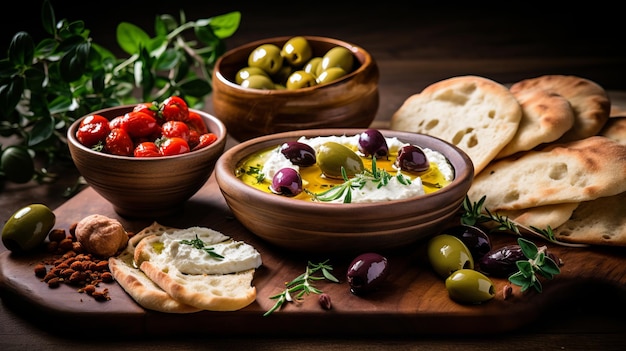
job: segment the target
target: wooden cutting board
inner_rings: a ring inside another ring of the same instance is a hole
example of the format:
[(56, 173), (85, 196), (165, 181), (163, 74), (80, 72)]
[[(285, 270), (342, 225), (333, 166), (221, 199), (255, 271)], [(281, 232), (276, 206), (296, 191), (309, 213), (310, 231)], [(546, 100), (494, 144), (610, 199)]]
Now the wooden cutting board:
[[(543, 293), (531, 292), (524, 294), (514, 287), (513, 296), (504, 300), (502, 292), (507, 280), (493, 279), (497, 289), (497, 296), (486, 304), (475, 306), (460, 305), (449, 299), (442, 279), (434, 274), (421, 252), (424, 242), (391, 252), (382, 252), (389, 260), (391, 272), (384, 287), (375, 293), (360, 298), (352, 294), (345, 279), (346, 268), (354, 257), (289, 252), (261, 241), (239, 224), (232, 216), (212, 176), (207, 183), (184, 207), (180, 215), (157, 219), (161, 224), (177, 227), (206, 226), (254, 245), (262, 255), (263, 265), (256, 272), (254, 282), (257, 289), (257, 301), (242, 310), (231, 312), (202, 312), (180, 315), (143, 310), (116, 283), (102, 284), (109, 289), (111, 301), (98, 302), (68, 286), (52, 289), (35, 277), (32, 267), (44, 257), (17, 257), (6, 251), (0, 254), (0, 291), (8, 306), (43, 321), (50, 328), (91, 331), (104, 329), (119, 335), (180, 335), (184, 334), (247, 335), (356, 335), (396, 336), (422, 334), (488, 334), (515, 330), (540, 318), (549, 308), (559, 304), (580, 303), (579, 299), (594, 296), (626, 301), (626, 248), (595, 247), (587, 248), (564, 247), (533, 240), (540, 245), (546, 245), (563, 260), (562, 273), (553, 280), (543, 282)], [(269, 297), (283, 290), (284, 284), (304, 272), (308, 261), (316, 263), (327, 259), (334, 268), (333, 273), (342, 280), (340, 284), (322, 281), (315, 285), (331, 296), (333, 308), (327, 311), (318, 306), (318, 295), (306, 295), (303, 304), (290, 303), (267, 317), (262, 314), (275, 303)], [(129, 231), (139, 231), (153, 221), (127, 219), (118, 217), (108, 202), (90, 188), (86, 189), (55, 210), (57, 217), (56, 227), (67, 229), (73, 223), (90, 214), (100, 214), (119, 219)], [(493, 248), (515, 243), (516, 237), (494, 233), (492, 240)]]

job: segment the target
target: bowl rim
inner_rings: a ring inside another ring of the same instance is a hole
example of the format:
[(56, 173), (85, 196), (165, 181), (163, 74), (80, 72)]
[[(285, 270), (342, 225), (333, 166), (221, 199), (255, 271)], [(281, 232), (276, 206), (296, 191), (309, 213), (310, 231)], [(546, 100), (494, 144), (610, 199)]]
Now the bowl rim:
[(189, 108), (189, 110), (199, 114), (204, 118), (209, 120), (217, 126), (219, 130), (215, 131), (210, 131), (217, 135), (217, 140), (210, 145), (204, 148), (186, 153), (177, 155), (154, 157), (140, 157), (115, 155), (96, 151), (80, 143), (76, 138), (76, 131), (82, 120), (91, 115), (107, 113), (111, 111), (118, 110), (130, 111), (139, 104), (128, 104), (124, 105), (109, 107), (94, 111), (80, 117), (71, 124), (67, 130), (66, 135), (69, 144), (74, 147), (82, 151), (98, 157), (104, 157), (108, 159), (125, 160), (131, 160), (134, 162), (157, 162), (171, 159), (190, 158), (214, 148), (218, 148), (220, 144), (225, 144), (228, 136), (227, 130), (225, 124), (217, 117), (207, 112), (197, 109)]
[[(225, 151), (218, 160), (214, 172), (221, 191), (224, 192), (223, 186), (239, 189), (244, 184), (243, 191), (252, 203), (271, 203), (277, 207), (291, 208), (297, 211), (325, 211), (329, 209), (336, 210), (341, 209), (349, 211), (357, 211), (361, 209), (367, 209), (385, 204), (402, 204), (418, 202), (433, 198), (437, 199), (450, 197), (459, 198), (452, 193), (464, 183), (468, 190), (474, 176), (474, 167), (472, 161), (464, 151), (452, 144), (439, 138), (425, 134), (399, 131), (386, 129), (379, 129), (386, 137), (395, 136), (400, 140), (418, 137), (428, 144), (435, 143), (440, 144), (441, 148), (433, 148), (443, 154), (453, 166), (455, 173), (453, 181), (445, 187), (433, 193), (420, 195), (407, 198), (382, 202), (354, 203), (325, 203), (305, 201), (284, 196), (268, 193), (245, 184), (235, 176), (235, 168), (242, 159), (265, 147), (270, 147), (274, 144), (278, 146), (276, 141), (285, 139), (296, 140), (303, 136), (307, 137), (341, 135), (356, 135), (367, 128), (335, 128), (331, 129), (310, 129), (285, 132), (268, 135), (251, 139), (238, 144)], [(466, 165), (459, 170), (454, 164)], [(235, 159), (238, 154), (244, 155)]]
[[(270, 42), (284, 42), (296, 36), (282, 36), (265, 38), (244, 44), (229, 50), (219, 57), (215, 64), (213, 74), (215, 78), (214, 81), (218, 81), (223, 84), (233, 89), (256, 95), (296, 95), (303, 94), (310, 91), (341, 84), (345, 81), (355, 76), (372, 67), (378, 67), (371, 54), (362, 47), (353, 43), (336, 38), (310, 35), (299, 35), (309, 40), (313, 40), (332, 44), (344, 47), (351, 51), (354, 56), (359, 62), (361, 66), (344, 76), (327, 83), (298, 89), (290, 90), (284, 89), (278, 90), (256, 89), (243, 87), (235, 82), (228, 79), (221, 71), (222, 62), (234, 54), (243, 50), (247, 50), (251, 51), (258, 46)], [(359, 60), (359, 55), (363, 55), (363, 60)]]

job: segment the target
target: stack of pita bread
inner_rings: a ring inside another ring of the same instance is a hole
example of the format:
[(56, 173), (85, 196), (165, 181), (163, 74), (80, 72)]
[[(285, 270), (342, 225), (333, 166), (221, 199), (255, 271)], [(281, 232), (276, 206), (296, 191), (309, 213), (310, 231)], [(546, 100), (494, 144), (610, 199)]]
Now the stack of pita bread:
[(419, 93), (409, 97), (392, 117), (390, 129), (428, 134), (445, 140), (465, 151), (475, 164), (475, 178), (468, 194), (470, 201), (476, 202), (485, 195), (484, 209), (507, 217), (523, 226), (543, 229), (552, 228), (556, 238), (563, 242), (598, 245), (626, 246), (626, 117), (611, 113), (611, 102), (605, 90), (594, 82), (581, 77), (564, 75), (545, 75), (516, 82), (509, 87), (489, 79), (477, 76), (458, 76), (432, 84)]

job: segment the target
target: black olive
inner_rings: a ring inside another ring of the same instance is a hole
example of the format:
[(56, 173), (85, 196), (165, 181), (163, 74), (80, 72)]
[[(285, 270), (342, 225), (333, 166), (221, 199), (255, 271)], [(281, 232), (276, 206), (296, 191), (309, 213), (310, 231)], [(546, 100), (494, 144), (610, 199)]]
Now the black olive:
[(399, 150), (398, 155), (395, 161), (394, 165), (399, 169), (404, 171), (417, 172), (423, 172), (429, 170), (430, 164), (425, 154), (422, 149), (414, 145), (405, 145)]
[(274, 175), (270, 189), (273, 193), (290, 197), (295, 196), (302, 192), (303, 188), (302, 183), (302, 179), (299, 173), (295, 169), (291, 168), (282, 168)]
[(459, 225), (447, 229), (443, 232), (457, 237), (463, 241), (470, 251), (475, 261), (479, 260), (492, 249), (490, 238), (486, 232), (478, 227), (465, 225)]
[(356, 295), (361, 295), (377, 289), (385, 280), (389, 272), (387, 258), (377, 253), (365, 253), (358, 256), (351, 262), (346, 275), (352, 293)]
[(293, 141), (289, 141), (291, 142), (286, 142), (281, 145), (280, 152), (287, 158), (292, 162), (292, 164), (304, 167), (310, 166), (316, 163), (316, 157), (314, 149), (309, 145), (301, 142)]
[(375, 129), (367, 129), (359, 135), (358, 142), (358, 150), (365, 156), (370, 156), (378, 158), (387, 157), (389, 152), (388, 146), (385, 138), (379, 130)]
[(517, 261), (527, 259), (523, 253), (519, 245), (513, 244), (515, 245), (507, 245), (497, 249), (488, 252), (478, 261), (479, 270), (486, 274), (497, 277), (507, 277), (518, 270), (516, 264)]

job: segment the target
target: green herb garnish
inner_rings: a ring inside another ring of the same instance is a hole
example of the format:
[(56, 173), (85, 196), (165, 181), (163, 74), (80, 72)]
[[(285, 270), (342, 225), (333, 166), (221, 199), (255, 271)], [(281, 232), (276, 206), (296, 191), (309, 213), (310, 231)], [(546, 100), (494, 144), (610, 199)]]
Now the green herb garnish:
[(542, 286), (538, 276), (541, 276), (547, 279), (553, 279), (554, 275), (560, 274), (560, 270), (556, 262), (546, 255), (547, 247), (543, 246), (539, 248), (532, 242), (523, 238), (518, 238), (518, 243), (523, 253), (528, 260), (520, 260), (516, 262), (517, 268), (520, 270), (509, 277), (510, 282), (521, 287), (522, 292), (526, 291), (529, 287), (534, 287), (537, 292), (542, 293)]
[[(343, 203), (351, 203), (352, 199), (352, 190), (357, 189), (362, 189), (368, 182), (375, 183), (377, 188), (386, 187), (393, 176), (384, 169), (378, 169), (376, 166), (376, 158), (372, 158), (372, 164), (371, 171), (365, 170), (351, 178), (348, 177), (344, 167), (341, 168), (341, 172), (344, 183), (333, 187), (320, 193), (314, 193), (304, 189), (306, 193), (313, 197), (314, 200), (325, 202), (329, 202), (343, 198)], [(411, 184), (411, 179), (403, 176), (399, 171), (395, 177), (396, 177), (400, 183), (407, 186)]]
[[(286, 284), (286, 289), (279, 294), (270, 297), (270, 299), (277, 300), (273, 307), (268, 310), (263, 316), (267, 316), (280, 308), (284, 303), (293, 301), (298, 302), (303, 300), (305, 294), (307, 295), (311, 293), (320, 294), (324, 292), (314, 286), (312, 282), (326, 279), (333, 282), (338, 283), (338, 279), (331, 274), (333, 267), (327, 264), (328, 260), (318, 264), (314, 264), (309, 261), (307, 266), (305, 272)], [(321, 270), (323, 276), (316, 276), (313, 274)]]
[(205, 246), (205, 244), (202, 240), (198, 238), (197, 233), (195, 239), (189, 240), (182, 240), (180, 241), (182, 244), (191, 245), (193, 248), (201, 250), (205, 252), (210, 255), (210, 256), (215, 258), (222, 259), (225, 257), (215, 252), (213, 247), (209, 247)]

